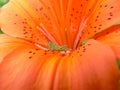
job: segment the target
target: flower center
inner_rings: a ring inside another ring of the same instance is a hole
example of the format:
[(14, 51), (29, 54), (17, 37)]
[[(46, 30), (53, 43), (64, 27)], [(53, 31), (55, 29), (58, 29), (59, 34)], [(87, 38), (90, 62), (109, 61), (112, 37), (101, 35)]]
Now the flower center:
[(49, 49), (47, 50), (58, 51), (69, 51), (70, 50), (67, 45), (62, 45), (62, 46), (58, 44), (54, 37), (50, 34), (44, 26), (45, 25), (41, 24), (37, 27), (38, 31), (39, 29), (40, 31), (41, 32), (47, 37), (50, 42), (49, 42), (47, 47), (43, 47), (39, 45), (36, 45), (40, 48), (45, 50)]
[[(41, 22), (39, 26), (37, 26), (37, 29), (48, 38), (49, 42), (47, 47), (44, 47), (50, 50), (57, 51), (67, 51), (71, 49), (73, 49), (73, 50), (77, 48), (78, 47), (78, 43), (79, 43), (82, 32), (82, 31), (84, 28), (86, 24), (87, 20), (88, 19), (83, 19), (81, 22), (77, 31), (77, 34), (76, 34), (72, 36), (70, 36), (72, 34), (65, 34), (68, 32), (73, 33), (69, 31), (71, 30), (66, 31), (68, 30), (64, 29), (66, 30), (63, 30), (63, 34), (65, 35), (65, 38), (64, 38), (66, 42), (65, 41), (65, 45), (64, 43), (60, 44), (56, 41), (56, 37), (55, 37), (51, 34), (52, 33), (48, 31), (45, 26), (44, 26)], [(70, 40), (71, 37), (73, 38), (74, 36), (74, 41), (71, 43), (67, 42), (68, 39), (70, 42), (71, 38)], [(60, 36), (62, 36), (61, 33)]]
[(62, 46), (56, 44), (52, 42), (49, 42), (47, 47), (49, 50), (62, 51), (68, 51), (69, 49), (66, 45)]

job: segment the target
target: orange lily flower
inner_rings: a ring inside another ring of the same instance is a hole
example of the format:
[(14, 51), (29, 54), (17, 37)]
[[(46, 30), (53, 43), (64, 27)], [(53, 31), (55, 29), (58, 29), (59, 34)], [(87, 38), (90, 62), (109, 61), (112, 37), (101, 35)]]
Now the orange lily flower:
[[(0, 90), (118, 90), (119, 70), (116, 61), (117, 58), (120, 58), (120, 25), (111, 26), (120, 20), (120, 0), (34, 0), (10, 0), (8, 4), (7, 4), (1, 8), (0, 19), (0, 25), (2, 30), (5, 34), (0, 35)], [(87, 42), (83, 44), (84, 40), (87, 40)], [(113, 26), (110, 28), (108, 27)]]

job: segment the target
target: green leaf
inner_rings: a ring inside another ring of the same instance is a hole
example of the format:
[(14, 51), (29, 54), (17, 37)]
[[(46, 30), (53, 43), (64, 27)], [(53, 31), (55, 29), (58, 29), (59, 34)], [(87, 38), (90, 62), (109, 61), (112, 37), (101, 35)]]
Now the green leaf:
[(120, 69), (120, 59), (117, 59), (117, 61), (119, 69)]
[(0, 34), (4, 34), (3, 33), (0, 28)]
[(0, 7), (1, 7), (10, 1), (8, 0), (0, 0)]
[(65, 45), (63, 46), (60, 46), (52, 42), (49, 42), (47, 47), (49, 50), (56, 51), (66, 51), (70, 49)]

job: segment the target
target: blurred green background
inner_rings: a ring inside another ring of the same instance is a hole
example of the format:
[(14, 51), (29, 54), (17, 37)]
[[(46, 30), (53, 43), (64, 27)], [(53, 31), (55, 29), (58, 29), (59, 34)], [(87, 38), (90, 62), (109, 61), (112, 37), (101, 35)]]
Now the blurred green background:
[(9, 1), (10, 0), (0, 0), (0, 7), (1, 7)]
[[(8, 2), (10, 0), (0, 0), (0, 8)], [(4, 33), (2, 32), (0, 28), (0, 34)]]

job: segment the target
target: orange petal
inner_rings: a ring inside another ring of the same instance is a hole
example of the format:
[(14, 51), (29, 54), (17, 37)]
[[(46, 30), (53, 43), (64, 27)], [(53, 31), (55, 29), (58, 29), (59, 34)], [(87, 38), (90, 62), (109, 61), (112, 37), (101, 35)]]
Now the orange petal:
[(45, 46), (47, 45), (48, 39), (58, 44), (62, 45), (66, 44), (71, 48), (76, 48), (80, 38), (82, 32), (83, 30), (83, 35), (81, 40), (91, 37), (96, 33), (101, 31), (108, 27), (117, 21), (119, 21), (120, 18), (118, 17), (120, 14), (118, 11), (120, 10), (119, 5), (119, 1), (117, 0), (105, 0), (107, 1), (99, 0), (91, 0), (93, 1), (86, 0), (82, 0), (80, 3), (79, 0), (71, 1), (73, 0), (55, 0), (57, 1), (51, 0), (36, 0), (35, 2), (32, 0), (23, 1), (19, 0), (10, 0), (10, 2), (2, 8), (2, 11), (0, 15), (0, 20), (1, 24), (0, 24), (2, 28), (5, 33), (10, 35), (11, 36), (22, 38), (42, 45)]
[(26, 44), (27, 45), (32, 46), (32, 44), (30, 44), (30, 43), (20, 39), (10, 37), (4, 34), (1, 34), (0, 37), (0, 54), (1, 58), (0, 56), (0, 62), (2, 62), (2, 61), (6, 55), (13, 51), (16, 47), (23, 46)]
[[(39, 74), (39, 69), (41, 68), (45, 61), (46, 62), (51, 58), (53, 58), (59, 55), (56, 52), (56, 55), (52, 52), (41, 50), (35, 46), (31, 44), (30, 43), (20, 39), (14, 38), (12, 38), (6, 35), (0, 35), (0, 67), (0, 89), (3, 90), (29, 90), (34, 87), (34, 83), (36, 80), (38, 72)], [(56, 58), (52, 63), (56, 62)], [(48, 67), (50, 66), (49, 64)], [(50, 79), (52, 79), (51, 77)]]
[(120, 11), (120, 1), (118, 0), (98, 0), (96, 4), (91, 10), (92, 11), (90, 15), (86, 18), (87, 20), (87, 22), (85, 26), (86, 27), (83, 31), (82, 35), (81, 39), (82, 38), (81, 40), (83, 40), (93, 37), (95, 34), (100, 32), (111, 26), (116, 23), (120, 21), (120, 12), (117, 11)]
[[(98, 90), (96, 89), (105, 90), (117, 90), (118, 76), (118, 68), (116, 63), (115, 56), (110, 47), (109, 47), (94, 40), (91, 40), (83, 46), (74, 51), (71, 51), (71, 53), (65, 54), (60, 53), (53, 51), (44, 51), (32, 46), (27, 44), (21, 45), (17, 47), (8, 54), (4, 57), (4, 59), (0, 64), (0, 89), (3, 90), (52, 90), (50, 89), (56, 90), (60, 89), (61, 90)], [(11, 44), (15, 45), (15, 43), (11, 42)], [(8, 44), (8, 47), (10, 42), (5, 44), (7, 45)], [(18, 43), (17, 41), (16, 44)]]
[(72, 52), (71, 55), (65, 56), (58, 65), (57, 70), (56, 68), (56, 73), (53, 84), (53, 90), (59, 90), (57, 89), (64, 90), (98, 90), (96, 89), (103, 90), (118, 90), (118, 74), (119, 74), (117, 65), (116, 61), (115, 56), (112, 51), (109, 47), (94, 40), (91, 40), (83, 46), (79, 48), (75, 51)]
[(100, 41), (108, 44), (112, 47), (115, 52), (117, 57), (120, 58), (120, 25), (115, 25), (117, 26), (113, 26), (109, 28), (103, 32), (102, 32), (94, 37), (96, 38), (96, 39)]
[(34, 42), (38, 43), (45, 46), (47, 45), (48, 39), (52, 39), (53, 42), (62, 43), (62, 40), (60, 35), (59, 28), (60, 27), (57, 21), (57, 16), (55, 15), (54, 8), (53, 9), (50, 3), (53, 3), (48, 0), (47, 1), (37, 0), (36, 1), (30, 0), (24, 1), (18, 0), (10, 0), (9, 3), (2, 8), (1, 11), (0, 17), (1, 27), (4, 33), (8, 34), (8, 35), (21, 38)]
[[(16, 90), (31, 90), (29, 89), (34, 88), (34, 84), (37, 79), (36, 80), (38, 73), (42, 72), (43, 75), (44, 73), (45, 69), (45, 68), (43, 69), (44, 71), (40, 70), (44, 64), (45, 62), (49, 65), (45, 67), (48, 69), (49, 67), (49, 71), (48, 74), (43, 76), (46, 77), (46, 80), (44, 77), (44, 79), (47, 83), (47, 87), (45, 88), (49, 88), (51, 84), (52, 77), (51, 76), (52, 76), (53, 72), (52, 73), (51, 75), (51, 70), (52, 68), (52, 72), (55, 69), (55, 66), (58, 60), (56, 58), (54, 61), (54, 57), (58, 56), (51, 53), (50, 53), (46, 55), (45, 53), (48, 53), (42, 50), (37, 50), (33, 48), (22, 46), (20, 47), (15, 49), (10, 53), (4, 57), (4, 59), (0, 65), (0, 84), (1, 84), (0, 86), (1, 90), (11, 90), (9, 89)], [(52, 59), (52, 60), (50, 63), (49, 60)], [(47, 78), (47, 75), (50, 76)], [(43, 90), (42, 87), (41, 90)], [(37, 88), (36, 85), (35, 87)]]
[[(89, 9), (93, 8), (94, 4), (96, 4), (97, 0), (80, 0), (82, 1), (76, 0), (68, 0), (68, 4), (66, 4), (67, 8), (66, 9), (66, 15), (65, 19), (66, 17), (65, 23), (66, 21), (65, 31), (66, 29), (67, 37), (68, 44), (71, 48), (73, 45), (73, 44), (77, 44), (75, 43), (78, 42), (79, 38), (81, 35), (81, 31), (86, 23), (86, 18), (91, 12)], [(77, 41), (75, 41), (76, 39)], [(75, 46), (74, 47), (75, 49)]]

